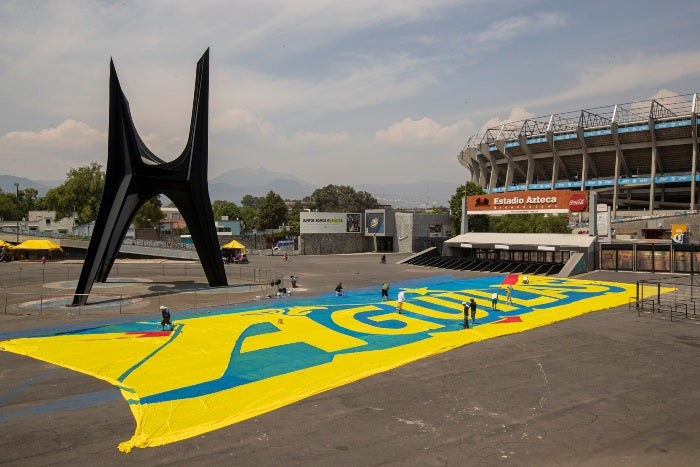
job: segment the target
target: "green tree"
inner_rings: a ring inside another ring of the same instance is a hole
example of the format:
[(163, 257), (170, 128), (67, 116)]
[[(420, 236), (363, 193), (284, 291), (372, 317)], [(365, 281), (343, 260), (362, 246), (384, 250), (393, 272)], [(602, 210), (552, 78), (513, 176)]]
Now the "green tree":
[(0, 188), (0, 218), (7, 220), (17, 220), (23, 218), (27, 218), (30, 210), (40, 209), (41, 203), (39, 199), (37, 190), (33, 188), (26, 188), (18, 191), (5, 193)]
[(0, 188), (0, 218), (4, 220), (15, 220), (20, 218), (20, 211), (17, 205), (16, 198), (16, 194), (5, 193)]
[(439, 214), (443, 215), (445, 214), (449, 215), (450, 214), (450, 210), (446, 207), (442, 206), (438, 206), (424, 210), (426, 214)]
[(166, 217), (161, 209), (162, 205), (160, 198), (156, 196), (145, 202), (138, 210), (133, 220), (135, 227), (140, 228), (154, 228), (158, 226), (161, 220), (162, 220)]
[(293, 234), (299, 234), (300, 230), (300, 212), (306, 209), (306, 204), (302, 201), (296, 200), (288, 212), (287, 219), (287, 225), (289, 225), (289, 231)]
[(378, 208), (380, 205), (376, 198), (366, 191), (356, 191), (352, 186), (339, 186), (331, 184), (314, 191), (309, 198), (304, 201), (308, 201), (312, 209), (323, 212), (362, 212), (367, 209)]
[[(465, 185), (461, 185), (457, 187), (456, 192), (450, 199), (450, 216), (453, 228), (455, 233), (459, 233), (461, 228), (462, 216), (462, 200), (467, 196), (484, 194), (483, 188), (473, 182), (469, 182)], [(489, 227), (488, 217), (484, 215), (469, 215), (469, 231), (478, 232), (484, 232), (488, 231)]]
[(241, 214), (240, 218), (243, 223), (244, 229), (249, 230), (258, 229), (258, 211), (251, 207), (247, 206), (243, 206), (240, 210)]
[(571, 233), (568, 224), (568, 219), (566, 215), (525, 214), (510, 214), (512, 215), (495, 216), (491, 217), (489, 230), (493, 232), (506, 233)]
[(241, 205), (244, 207), (248, 207), (257, 210), (259, 207), (261, 203), (264, 198), (262, 197), (256, 197), (252, 195), (248, 194), (244, 195), (241, 201)]
[(240, 219), (241, 217), (241, 210), (235, 203), (227, 201), (219, 200), (215, 200), (212, 204), (212, 209), (215, 220), (221, 220), (223, 216), (228, 216), (229, 220)]
[(261, 229), (277, 228), (278, 227), (287, 221), (287, 207), (283, 199), (277, 194), (271, 191), (263, 199), (258, 210), (258, 227)]
[(26, 188), (19, 191), (19, 204), (21, 212), (21, 217), (28, 217), (28, 211), (40, 208), (41, 204), (38, 197), (38, 191), (33, 188)]
[(46, 209), (55, 211), (57, 220), (71, 216), (76, 211), (79, 223), (86, 223), (96, 219), (104, 189), (105, 175), (100, 164), (93, 162), (88, 167), (71, 168), (67, 174), (67, 179), (63, 184), (48, 191), (43, 200), (43, 204)]

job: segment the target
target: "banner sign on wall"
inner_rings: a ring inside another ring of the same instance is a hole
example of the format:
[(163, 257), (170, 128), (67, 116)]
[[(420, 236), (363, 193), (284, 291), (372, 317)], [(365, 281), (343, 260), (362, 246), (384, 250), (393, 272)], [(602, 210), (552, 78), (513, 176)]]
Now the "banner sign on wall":
[(385, 216), (386, 214), (384, 210), (365, 210), (365, 235), (385, 235)]
[(687, 243), (687, 224), (672, 224), (672, 233), (671, 231), (672, 239), (673, 244), (683, 244)]
[(466, 197), (467, 211), (471, 214), (515, 214), (538, 213), (558, 213), (565, 214), (571, 212), (582, 212), (587, 210), (586, 192), (567, 190), (535, 190), (516, 192), (474, 195)]
[(361, 221), (362, 217), (360, 213), (343, 213), (321, 212), (300, 212), (300, 234), (323, 233), (361, 233)]

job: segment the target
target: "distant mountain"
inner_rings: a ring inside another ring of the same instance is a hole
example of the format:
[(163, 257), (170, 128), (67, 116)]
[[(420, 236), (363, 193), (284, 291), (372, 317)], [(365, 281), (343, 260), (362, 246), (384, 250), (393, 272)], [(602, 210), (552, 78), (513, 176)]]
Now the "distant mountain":
[(240, 168), (227, 171), (214, 178), (210, 179), (210, 183), (226, 183), (230, 184), (234, 181), (237, 186), (256, 186), (265, 185), (278, 180), (291, 180), (296, 182), (301, 185), (314, 186), (307, 182), (287, 173), (271, 171), (263, 168), (254, 169), (246, 168)]
[(0, 175), (0, 188), (7, 193), (15, 193), (17, 189), (14, 183), (19, 183), (19, 189), (22, 190), (28, 188), (33, 188), (37, 190), (40, 197), (44, 196), (48, 190), (62, 184), (65, 180), (37, 181), (31, 180), (23, 177), (19, 177), (11, 175)]
[(263, 168), (254, 169), (243, 168), (228, 171), (210, 180), (209, 187), (211, 200), (227, 200), (240, 204), (240, 200), (247, 194), (260, 197), (267, 195), (271, 190), (285, 199), (300, 199), (310, 195), (317, 187), (289, 174), (270, 171)]
[[(286, 199), (301, 199), (312, 194), (319, 187), (288, 174), (270, 171), (263, 168), (256, 169), (238, 169), (228, 171), (216, 177), (209, 182), (211, 200), (221, 199), (239, 203), (241, 198), (248, 193), (254, 196), (265, 196), (269, 191), (273, 191)], [(438, 206), (448, 206), (450, 198), (454, 195), (457, 187), (455, 183), (429, 180), (402, 184), (364, 184), (353, 187), (356, 189), (369, 192), (382, 204), (390, 205), (396, 208), (428, 208)]]
[[(301, 199), (312, 194), (319, 187), (292, 175), (260, 168), (256, 169), (242, 168), (227, 171), (209, 180), (209, 191), (211, 200), (226, 200), (239, 204), (244, 195), (264, 196), (273, 191), (285, 199)], [(428, 208), (438, 206), (448, 206), (450, 198), (454, 195), (457, 186), (453, 183), (431, 180), (400, 184), (362, 184), (353, 187), (358, 191), (366, 191), (373, 195), (380, 203), (397, 208)], [(9, 175), (0, 175), (0, 187), (6, 192), (15, 192), (14, 182), (19, 183), (20, 190), (29, 187), (37, 189), (39, 196), (44, 196), (48, 190), (62, 184), (66, 180), (46, 181), (33, 181), (26, 178)]]

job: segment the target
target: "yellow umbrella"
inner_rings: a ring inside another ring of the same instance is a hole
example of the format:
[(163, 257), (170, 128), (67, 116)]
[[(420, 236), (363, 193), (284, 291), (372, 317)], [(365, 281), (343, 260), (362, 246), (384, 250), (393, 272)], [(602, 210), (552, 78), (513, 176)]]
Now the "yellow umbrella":
[(13, 249), (18, 250), (57, 250), (62, 251), (62, 247), (55, 243), (50, 240), (44, 239), (30, 239), (32, 240), (27, 240), (13, 247)]
[(232, 241), (226, 244), (221, 247), (223, 249), (236, 249), (241, 250), (243, 254), (246, 254), (246, 246), (236, 240), (232, 240)]
[(0, 249), (1, 247), (5, 247), (12, 248), (13, 246), (14, 245), (1, 239), (0, 240)]

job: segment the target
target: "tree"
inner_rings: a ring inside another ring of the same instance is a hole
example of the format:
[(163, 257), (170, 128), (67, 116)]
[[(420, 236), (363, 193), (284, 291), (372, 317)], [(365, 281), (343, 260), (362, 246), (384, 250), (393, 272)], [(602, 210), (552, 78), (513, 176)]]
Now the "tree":
[(514, 214), (510, 215), (495, 216), (490, 219), (490, 231), (494, 232), (509, 233), (571, 233), (568, 224), (568, 219), (566, 215), (525, 214)]
[[(468, 182), (467, 184), (458, 186), (455, 193), (450, 200), (450, 215), (454, 232), (459, 233), (461, 228), (462, 218), (462, 200), (467, 196), (484, 194), (483, 189), (478, 185), (472, 182)], [(487, 216), (483, 215), (469, 215), (469, 231), (482, 232), (488, 231), (489, 225)]]
[(240, 218), (242, 220), (244, 228), (248, 230), (256, 229), (258, 225), (258, 212), (253, 208), (245, 206), (240, 209), (241, 213)]
[(38, 191), (33, 188), (27, 188), (14, 192), (5, 193), (0, 188), (0, 218), (7, 220), (16, 220), (28, 217), (28, 212), (39, 208), (41, 204), (38, 198)]
[(16, 198), (15, 194), (5, 193), (0, 188), (0, 218), (4, 220), (12, 220), (21, 218), (20, 212), (17, 206)]
[(241, 219), (241, 210), (235, 203), (227, 201), (219, 200), (215, 200), (212, 204), (212, 209), (215, 220), (221, 220), (223, 216), (228, 216), (229, 220), (237, 219)]
[(162, 204), (158, 195), (148, 200), (139, 208), (133, 220), (135, 227), (140, 228), (154, 228), (159, 225), (160, 221), (166, 217), (161, 209)]
[(300, 212), (307, 208), (305, 203), (301, 201), (296, 200), (288, 212), (287, 219), (287, 225), (289, 225), (289, 229), (292, 234), (299, 234), (300, 230)]
[(76, 211), (79, 223), (85, 223), (95, 220), (99, 209), (105, 182), (105, 174), (100, 164), (93, 162), (87, 167), (71, 168), (67, 174), (67, 180), (63, 184), (48, 191), (43, 201), (45, 209), (56, 211), (56, 220), (71, 216)]
[(261, 229), (276, 228), (278, 227), (287, 221), (287, 207), (283, 199), (277, 194), (271, 191), (263, 198), (258, 210), (258, 227)]
[(244, 207), (248, 207), (257, 210), (259, 207), (263, 199), (262, 197), (256, 197), (252, 195), (248, 194), (247, 194), (245, 195), (244, 195), (241, 201), (241, 205)]
[(380, 204), (371, 194), (365, 191), (356, 192), (354, 188), (350, 186), (338, 186), (330, 184), (314, 191), (308, 199), (312, 209), (323, 212), (362, 212), (367, 209), (379, 208)]

